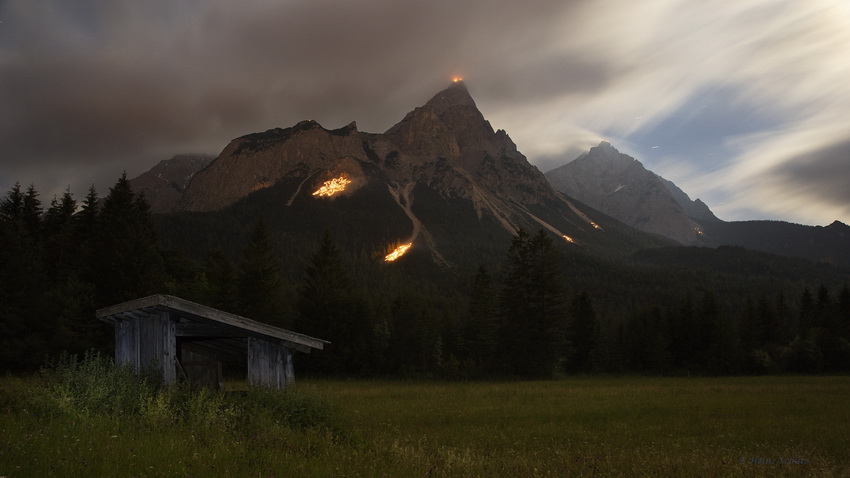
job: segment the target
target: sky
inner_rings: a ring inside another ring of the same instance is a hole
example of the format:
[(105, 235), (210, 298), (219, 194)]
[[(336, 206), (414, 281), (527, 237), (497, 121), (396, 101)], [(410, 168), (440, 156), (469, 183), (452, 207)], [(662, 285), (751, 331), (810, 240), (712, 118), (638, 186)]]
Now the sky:
[(124, 171), (131, 178), (178, 153), (219, 153), (233, 137), (314, 119), (330, 130), (356, 121), (360, 131), (383, 132), (451, 83), (452, 77), (461, 76), (479, 108), (495, 129), (505, 129), (529, 161), (544, 172), (566, 163), (604, 139), (707, 204), (723, 220), (776, 219), (817, 226), (850, 219), (850, 4), (847, 0), (521, 0), (239, 0), (0, 0), (0, 187), (5, 195), (15, 182), (35, 185), (45, 204), (68, 187), (79, 201), (93, 184), (102, 196)]

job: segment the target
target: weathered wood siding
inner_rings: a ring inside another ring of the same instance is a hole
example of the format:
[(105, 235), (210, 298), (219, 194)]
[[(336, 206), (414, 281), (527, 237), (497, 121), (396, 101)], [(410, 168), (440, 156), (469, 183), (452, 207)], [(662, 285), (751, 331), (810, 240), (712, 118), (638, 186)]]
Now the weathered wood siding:
[(248, 381), (252, 384), (260, 384), (279, 389), (285, 388), (289, 382), (294, 381), (294, 371), (291, 352), (288, 348), (275, 343), (248, 338)]
[[(193, 366), (194, 359), (186, 356), (186, 365), (179, 361), (182, 350), (197, 353), (214, 361), (242, 361), (247, 357), (248, 378), (251, 383), (262, 384), (281, 389), (294, 379), (292, 355), (295, 351), (308, 353), (312, 350), (322, 350), (328, 341), (293, 332), (171, 296), (156, 294), (96, 310), (96, 317), (115, 326), (116, 362), (131, 363), (138, 372), (154, 365), (161, 370), (163, 382), (175, 382), (179, 377), (210, 376), (203, 381), (213, 383), (220, 380), (220, 368), (188, 373), (184, 365)], [(213, 365), (204, 365), (199, 368), (209, 368)]]
[(131, 320), (123, 320), (115, 322), (115, 358), (117, 363), (123, 364), (132, 363), (138, 372), (139, 366), (139, 335), (138, 333), (139, 319), (133, 319)]
[(176, 378), (176, 370), (174, 356), (176, 348), (175, 324), (168, 313), (159, 314), (140, 314), (135, 317), (116, 323), (116, 361), (120, 363), (132, 363), (137, 371), (153, 366), (162, 370), (164, 383), (173, 383)]

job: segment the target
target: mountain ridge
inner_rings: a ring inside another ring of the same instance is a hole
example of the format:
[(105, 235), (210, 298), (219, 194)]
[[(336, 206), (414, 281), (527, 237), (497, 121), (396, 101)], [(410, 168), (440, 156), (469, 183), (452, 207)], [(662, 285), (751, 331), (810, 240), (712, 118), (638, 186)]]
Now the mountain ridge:
[(608, 142), (604, 141), (570, 162), (548, 172), (544, 175), (553, 187), (635, 228), (667, 237), (686, 245), (698, 245), (703, 225), (695, 219), (694, 214), (701, 218), (713, 218), (713, 213), (701, 202), (691, 201), (687, 194), (672, 183), (649, 171), (635, 158), (621, 153)]
[(177, 209), (185, 191), (193, 176), (213, 161), (216, 157), (206, 154), (178, 154), (169, 159), (160, 161), (149, 170), (134, 178), (130, 182), (134, 190), (143, 191), (152, 209), (158, 212), (169, 212)]
[[(476, 106), (464, 82), (455, 82), (409, 113), (384, 133), (361, 133), (354, 122), (333, 131), (310, 119), (291, 126), (245, 135), (231, 141), (211, 163), (192, 178), (175, 212), (209, 213), (235, 207), (255, 196), (266, 198), (265, 213), (291, 219), (278, 225), (291, 231), (303, 227), (297, 221), (311, 221), (315, 227), (347, 227), (351, 234), (358, 235), (333, 209), (356, 207), (367, 211), (378, 203), (382, 213), (404, 223), (390, 228), (396, 231), (403, 226), (410, 234), (390, 237), (366, 236), (387, 248), (406, 242), (414, 244), (413, 250), (427, 251), (434, 263), (449, 265), (465, 259), (457, 243), (475, 247), (475, 240), (501, 244), (520, 230), (546, 230), (563, 247), (579, 248), (606, 254), (627, 254), (645, 246), (669, 244), (664, 238), (642, 234), (553, 189), (539, 169), (531, 164), (504, 130), (494, 130)], [(358, 217), (364, 226), (382, 230), (381, 219), (350, 210), (347, 217)], [(315, 195), (322, 185), (334, 181), (344, 185), (332, 198)], [(312, 217), (304, 217), (299, 210), (313, 210)]]
[(616, 150), (610, 143), (604, 141), (597, 146), (568, 163), (546, 173), (546, 177), (554, 187), (634, 227), (663, 235), (685, 245), (714, 247), (727, 246), (738, 246), (789, 257), (795, 257), (838, 265), (850, 266), (850, 227), (838, 221), (826, 226), (808, 226), (779, 221), (754, 220), (723, 222), (699, 199), (693, 200), (672, 182), (648, 170), (637, 160)]

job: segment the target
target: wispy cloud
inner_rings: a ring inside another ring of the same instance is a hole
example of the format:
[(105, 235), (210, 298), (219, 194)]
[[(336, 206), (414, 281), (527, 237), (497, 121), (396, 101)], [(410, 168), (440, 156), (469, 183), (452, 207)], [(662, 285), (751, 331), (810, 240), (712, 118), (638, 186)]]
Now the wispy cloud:
[(492, 0), (410, 2), (383, 0), (344, 2), (336, 0), (294, 1), (156, 0), (132, 3), (83, 0), (8, 0), (0, 4), (0, 147), (4, 152), (0, 187), (16, 180), (35, 183), (41, 191), (60, 190), (69, 183), (80, 195), (92, 181), (105, 188), (124, 170), (134, 175), (177, 152), (218, 152), (234, 136), (311, 119), (335, 128), (355, 119), (362, 130), (382, 132), (445, 85), (453, 75), (463, 75), (481, 110), (496, 128), (506, 129), (529, 159), (545, 171), (605, 138), (639, 158), (651, 169), (671, 179), (729, 219), (752, 218), (753, 214), (808, 223), (850, 220), (846, 190), (834, 185), (850, 175), (847, 142), (850, 137), (850, 59), (850, 6), (843, 0), (745, 0), (706, 2), (683, 0), (614, 1)]

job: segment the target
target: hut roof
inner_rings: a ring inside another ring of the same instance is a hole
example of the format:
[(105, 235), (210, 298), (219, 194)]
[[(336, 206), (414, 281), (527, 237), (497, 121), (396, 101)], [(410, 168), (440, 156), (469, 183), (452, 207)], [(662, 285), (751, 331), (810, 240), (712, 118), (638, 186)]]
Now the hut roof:
[(244, 353), (245, 341), (249, 337), (278, 343), (292, 349), (308, 353), (312, 349), (322, 349), (328, 341), (293, 332), (176, 297), (168, 295), (157, 294), (96, 310), (96, 318), (114, 324), (121, 321), (139, 318), (150, 314), (169, 313), (177, 317), (177, 336), (207, 338), (206, 346), (217, 353)]

